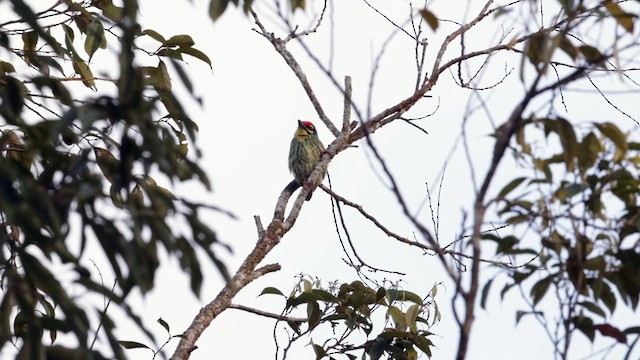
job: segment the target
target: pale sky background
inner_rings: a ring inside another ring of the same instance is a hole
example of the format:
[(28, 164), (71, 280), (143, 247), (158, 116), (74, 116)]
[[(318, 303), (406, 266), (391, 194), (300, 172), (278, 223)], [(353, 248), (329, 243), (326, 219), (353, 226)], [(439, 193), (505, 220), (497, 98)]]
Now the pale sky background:
[[(203, 166), (214, 184), (214, 193), (205, 193), (199, 187), (183, 186), (176, 193), (221, 207), (239, 216), (237, 221), (215, 212), (207, 220), (222, 241), (232, 245), (234, 253), (222, 255), (233, 273), (258, 239), (253, 217), (258, 214), (266, 226), (272, 215), (277, 197), (291, 178), (287, 166), (288, 146), (299, 118), (314, 121), (326, 146), (331, 140), (331, 133), (323, 126), (293, 73), (265, 39), (251, 30), (255, 25), (233, 6), (214, 25), (207, 15), (207, 1), (142, 1), (140, 22), (166, 36), (190, 34), (198, 47), (212, 58), (213, 70), (198, 60), (187, 58), (196, 94), (203, 99), (203, 108), (192, 102), (187, 108), (200, 127), (199, 144), (204, 153)], [(428, 136), (399, 121), (375, 133), (373, 140), (392, 170), (411, 208), (417, 211), (426, 198), (426, 185), (437, 187), (445, 161), (447, 165), (440, 203), (440, 239), (445, 244), (459, 236), (463, 209), (468, 211), (473, 200), (473, 188), (462, 146), (455, 146), (469, 92), (456, 86), (448, 72), (443, 74), (430, 96), (417, 105), (407, 116), (423, 116), (439, 107), (436, 113), (418, 123), (429, 132)], [(282, 271), (262, 277), (241, 291), (233, 302), (278, 313), (285, 304), (281, 297), (267, 296), (257, 297), (264, 287), (275, 286), (287, 294), (296, 282), (296, 274), (304, 273), (328, 281), (350, 282), (357, 279), (356, 273), (343, 262), (344, 255), (335, 232), (329, 198), (319, 189), (305, 205), (296, 224), (263, 263), (281, 263)], [(443, 320), (433, 328), (434, 359), (453, 359), (456, 350), (458, 330), (450, 307), (454, 286), (442, 271), (438, 260), (394, 241), (345, 207), (352, 238), (361, 257), (374, 266), (407, 273), (400, 284), (424, 297), (435, 283), (443, 283), (436, 298)], [(308, 41), (323, 62), (328, 58), (329, 23), (335, 23), (334, 73), (341, 82), (346, 74), (353, 78), (354, 100), (364, 111), (372, 60), (394, 27), (359, 0), (334, 0), (336, 11)], [(514, 289), (500, 303), (499, 291), (507, 279), (504, 275), (494, 282), (487, 311), (477, 309), (468, 359), (552, 359), (552, 345), (537, 322), (526, 316), (515, 326), (515, 310), (527, 309)], [(154, 320), (164, 318), (175, 335), (186, 329), (201, 307), (213, 299), (224, 284), (216, 269), (208, 266), (200, 300), (191, 295), (188, 278), (180, 274), (176, 260), (166, 260), (156, 277), (156, 288), (143, 298), (136, 293), (130, 300), (162, 343), (167, 334)], [(364, 143), (343, 152), (332, 161), (329, 168), (334, 191), (361, 205), (396, 233), (412, 238), (414, 230), (404, 218)], [(199, 340), (190, 359), (274, 359), (273, 320), (230, 309), (215, 320)], [(406, 35), (398, 34), (382, 61), (376, 83), (372, 113), (377, 113), (411, 94), (415, 83), (414, 45)], [(487, 84), (501, 80), (505, 68), (517, 68), (493, 93), (489, 103), (494, 119), (501, 124), (523, 94), (518, 72), (521, 60), (518, 55), (496, 56)], [(328, 116), (338, 125), (341, 120), (343, 98), (293, 41), (289, 48), (301, 64)], [(467, 128), (476, 174), (483, 177), (493, 148), (492, 127), (482, 113), (474, 114)], [(576, 93), (565, 95), (570, 119), (592, 120), (606, 118), (628, 130), (635, 124), (610, 109), (602, 98), (586, 101)], [(430, 8), (440, 18), (462, 21), (467, 1), (433, 1)], [(488, 19), (487, 24), (469, 32), (468, 44), (478, 49), (494, 40), (501, 22)], [(374, 5), (397, 23), (403, 23), (409, 15), (408, 1), (371, 1)], [(576, 332), (572, 359), (579, 359), (614, 342), (598, 335), (594, 347)], [(429, 45), (426, 64), (428, 70), (444, 35), (456, 29), (452, 23), (442, 23), (436, 35), (426, 29)], [(120, 339), (150, 343), (141, 333), (128, 326), (114, 306), (110, 316), (120, 318), (118, 333)], [(505, 173), (494, 181), (493, 194), (518, 173), (508, 154), (499, 169)], [(310, 339), (299, 340), (289, 359), (315, 359), (312, 348), (305, 346)], [(632, 114), (631, 96), (618, 96), (618, 105)], [(151, 359), (147, 350), (128, 350), (131, 359)], [(296, 14), (302, 29), (310, 23), (311, 12)], [(418, 215), (425, 224), (432, 224), (427, 205)], [(400, 280), (398, 276), (377, 274), (378, 279)], [(167, 346), (169, 356), (177, 343), (176, 339)], [(323, 342), (321, 334), (311, 336), (317, 342)], [(482, 276), (487, 279), (495, 273), (490, 270)], [(624, 315), (621, 303), (615, 315)], [(282, 28), (269, 27), (282, 36)], [(547, 298), (538, 307), (552, 304)], [(447, 57), (455, 55), (456, 44)]]

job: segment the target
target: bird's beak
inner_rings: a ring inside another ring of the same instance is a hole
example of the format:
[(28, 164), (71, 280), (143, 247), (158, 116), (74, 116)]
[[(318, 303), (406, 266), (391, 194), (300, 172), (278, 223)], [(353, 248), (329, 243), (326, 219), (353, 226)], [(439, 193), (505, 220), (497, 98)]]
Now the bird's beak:
[(299, 128), (305, 128), (304, 124), (302, 120), (298, 120), (298, 124)]

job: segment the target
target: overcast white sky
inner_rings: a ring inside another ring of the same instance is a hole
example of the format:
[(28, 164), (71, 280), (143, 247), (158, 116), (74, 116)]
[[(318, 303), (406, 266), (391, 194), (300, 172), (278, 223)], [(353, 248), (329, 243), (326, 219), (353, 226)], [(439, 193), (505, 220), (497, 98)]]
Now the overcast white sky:
[[(314, 121), (325, 144), (331, 142), (331, 133), (321, 124), (297, 79), (267, 41), (253, 31), (253, 23), (233, 7), (214, 25), (208, 17), (206, 1), (164, 1), (142, 0), (140, 13), (142, 23), (166, 36), (190, 33), (197, 45), (213, 60), (213, 71), (198, 60), (187, 60), (197, 94), (204, 100), (203, 108), (191, 103), (189, 110), (200, 127), (200, 145), (204, 153), (204, 166), (214, 185), (214, 193), (206, 193), (195, 187), (181, 187), (182, 195), (209, 202), (235, 213), (239, 219), (234, 221), (220, 214), (211, 214), (209, 223), (218, 233), (221, 240), (232, 245), (235, 253), (224, 256), (231, 272), (235, 270), (257, 239), (253, 216), (260, 215), (265, 225), (270, 219), (278, 195), (291, 178), (287, 166), (288, 146), (299, 118)], [(459, 89), (446, 73), (431, 94), (408, 115), (423, 116), (439, 107), (436, 113), (419, 123), (430, 134), (426, 135), (399, 121), (374, 134), (374, 141), (393, 171), (412, 209), (419, 209), (426, 196), (426, 185), (437, 186), (445, 161), (447, 166), (440, 205), (440, 237), (445, 243), (458, 237), (463, 210), (469, 210), (474, 191), (462, 146), (455, 146), (469, 92)], [(296, 224), (264, 262), (280, 262), (282, 270), (259, 279), (242, 291), (234, 302), (278, 313), (284, 301), (274, 296), (256, 297), (264, 287), (275, 286), (287, 293), (295, 283), (297, 274), (306, 273), (326, 281), (350, 282), (358, 277), (343, 261), (344, 255), (335, 233), (329, 198), (318, 190), (311, 201), (306, 203)], [(457, 344), (457, 328), (449, 306), (454, 287), (442, 271), (437, 259), (396, 243), (355, 214), (347, 210), (349, 229), (358, 252), (371, 265), (407, 273), (402, 283), (405, 288), (424, 296), (435, 283), (443, 283), (437, 299), (443, 320), (433, 328), (434, 359), (453, 359)], [(336, 1), (336, 11), (308, 41), (324, 62), (328, 59), (329, 23), (335, 23), (334, 73), (339, 80), (349, 74), (353, 79), (354, 100), (364, 109), (373, 57), (394, 27), (359, 0)], [(515, 327), (515, 311), (523, 308), (515, 291), (499, 303), (498, 292), (504, 282), (498, 283), (491, 294), (488, 311), (478, 310), (468, 359), (551, 359), (552, 349), (541, 327), (526, 317)], [(329, 168), (334, 191), (360, 204), (399, 234), (412, 238), (413, 229), (404, 218), (363, 143), (337, 156)], [(176, 334), (185, 329), (202, 306), (215, 297), (224, 284), (214, 267), (208, 268), (200, 300), (191, 295), (188, 279), (180, 274), (175, 260), (166, 260), (157, 277), (157, 287), (143, 299), (135, 295), (134, 302), (162, 342), (164, 330), (153, 323), (161, 316)], [(232, 309), (224, 312), (201, 337), (190, 359), (231, 358), (274, 359), (273, 322)], [(374, 92), (373, 114), (412, 94), (415, 79), (414, 47), (407, 35), (398, 34), (384, 56)], [(299, 59), (329, 117), (339, 124), (342, 112), (342, 97), (294, 43), (290, 50)], [(473, 116), (468, 129), (475, 169), (483, 177), (493, 146), (492, 128), (484, 115)], [(516, 71), (495, 89), (489, 104), (495, 120), (501, 123), (523, 91)], [(585, 102), (576, 97), (566, 97), (569, 117), (587, 120), (598, 119), (598, 114), (605, 114), (625, 128), (634, 124), (609, 110), (605, 101)], [(462, 21), (465, 1), (433, 1), (432, 10), (440, 18)], [(408, 1), (370, 1), (397, 23), (403, 23), (409, 13)], [(470, 44), (481, 46), (490, 42), (501, 27), (491, 19), (468, 38)], [(495, 59), (495, 78), (487, 77), (487, 83), (501, 79), (505, 68), (520, 67), (520, 58), (514, 55)], [(427, 56), (428, 69), (443, 36), (455, 28), (452, 23), (442, 23), (437, 36), (427, 31), (431, 51)], [(579, 334), (575, 335), (576, 358), (613, 342), (609, 339), (592, 348)], [(300, 341), (290, 359), (314, 359), (307, 340)], [(122, 340), (148, 341), (135, 330), (119, 329)], [(495, 184), (503, 184), (517, 173), (508, 160), (500, 169), (506, 172)], [(142, 350), (130, 350), (131, 358), (151, 358)], [(427, 206), (419, 214), (426, 224), (432, 221)], [(296, 18), (304, 28), (310, 20), (301, 12)], [(629, 99), (621, 98), (622, 105), (632, 112)], [(387, 279), (398, 281), (398, 276), (386, 275)], [(176, 340), (166, 348), (173, 350)]]

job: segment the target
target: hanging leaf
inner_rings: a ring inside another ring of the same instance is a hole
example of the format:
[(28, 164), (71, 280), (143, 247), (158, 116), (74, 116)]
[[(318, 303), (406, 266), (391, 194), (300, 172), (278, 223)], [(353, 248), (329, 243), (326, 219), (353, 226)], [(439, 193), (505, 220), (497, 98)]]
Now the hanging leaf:
[(86, 52), (89, 56), (89, 61), (93, 55), (102, 44), (105, 40), (104, 34), (104, 30), (102, 25), (99, 21), (95, 21), (90, 23), (87, 27), (86, 32), (87, 38), (86, 36), (84, 47)]
[(216, 21), (224, 12), (225, 11), (228, 4), (229, 0), (211, 0), (209, 6), (209, 14), (212, 19), (212, 20)]
[(95, 84), (95, 79), (88, 65), (84, 61), (80, 60), (73, 60), (73, 67), (76, 72), (81, 78), (84, 85), (90, 88), (95, 91), (97, 91)]
[(635, 16), (632, 14), (626, 12), (621, 8), (619, 4), (610, 0), (605, 1), (605, 6), (608, 11), (623, 28), (629, 33), (633, 34), (634, 30), (634, 20)]
[(425, 8), (420, 11), (420, 13), (422, 17), (427, 23), (431, 28), (434, 32), (438, 27), (439, 25), (439, 21), (435, 15), (435, 14)]

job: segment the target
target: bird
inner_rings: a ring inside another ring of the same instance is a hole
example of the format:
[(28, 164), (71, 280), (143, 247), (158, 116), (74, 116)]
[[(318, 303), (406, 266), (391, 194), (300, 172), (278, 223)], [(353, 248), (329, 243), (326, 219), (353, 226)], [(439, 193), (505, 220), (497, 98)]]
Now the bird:
[[(325, 149), (318, 136), (316, 128), (311, 122), (298, 120), (298, 126), (291, 141), (288, 161), (289, 169), (294, 176), (295, 181), (301, 186), (305, 184), (307, 179), (311, 174), (320, 160)], [(305, 200), (308, 201), (311, 199), (312, 193), (311, 191)]]

